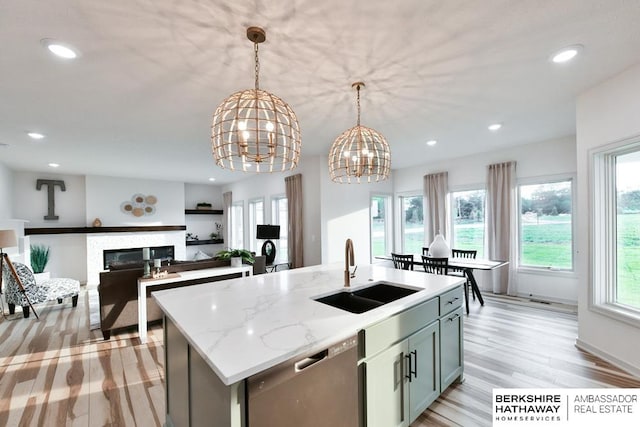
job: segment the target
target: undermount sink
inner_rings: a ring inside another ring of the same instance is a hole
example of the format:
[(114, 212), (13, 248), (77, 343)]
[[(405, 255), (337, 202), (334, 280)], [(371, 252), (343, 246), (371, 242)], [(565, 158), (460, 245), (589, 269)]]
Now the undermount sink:
[(352, 291), (342, 290), (326, 296), (318, 298), (314, 298), (314, 300), (343, 310), (358, 314), (363, 313), (370, 310), (412, 294), (419, 290), (395, 285), (387, 282), (378, 282), (369, 286)]
[(377, 284), (353, 291), (353, 294), (362, 297), (370, 299), (384, 303), (388, 303), (412, 294), (419, 290), (394, 285), (386, 282), (379, 282)]

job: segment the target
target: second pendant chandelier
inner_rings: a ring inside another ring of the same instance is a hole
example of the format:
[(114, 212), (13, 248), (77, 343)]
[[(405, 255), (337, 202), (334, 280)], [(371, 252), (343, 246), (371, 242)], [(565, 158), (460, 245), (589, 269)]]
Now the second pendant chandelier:
[(344, 132), (333, 142), (329, 154), (329, 172), (332, 181), (340, 183), (359, 183), (363, 181), (374, 182), (387, 179), (390, 171), (390, 151), (389, 146), (384, 136), (374, 129), (360, 125), (360, 89), (366, 85), (362, 82), (356, 82), (351, 85), (357, 92), (357, 125)]

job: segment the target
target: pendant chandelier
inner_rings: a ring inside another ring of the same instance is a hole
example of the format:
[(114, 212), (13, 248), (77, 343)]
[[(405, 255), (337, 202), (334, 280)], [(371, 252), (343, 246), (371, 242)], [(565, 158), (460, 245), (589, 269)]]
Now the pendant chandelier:
[(354, 182), (359, 183), (366, 178), (366, 182), (379, 181), (387, 179), (390, 171), (390, 153), (389, 146), (384, 136), (375, 130), (360, 125), (360, 89), (365, 86), (363, 82), (356, 82), (351, 85), (357, 90), (357, 125), (341, 134), (332, 144), (329, 155), (329, 168), (331, 180), (340, 183), (349, 183)]
[(220, 103), (213, 116), (212, 133), (212, 149), (216, 164), (223, 168), (259, 173), (290, 170), (296, 167), (299, 159), (301, 146), (301, 134), (296, 115), (288, 105), (278, 97), (259, 88), (259, 68), (258, 45), (266, 40), (266, 32), (261, 28), (250, 26), (247, 30), (247, 38), (254, 43), (255, 65), (255, 88), (236, 92)]

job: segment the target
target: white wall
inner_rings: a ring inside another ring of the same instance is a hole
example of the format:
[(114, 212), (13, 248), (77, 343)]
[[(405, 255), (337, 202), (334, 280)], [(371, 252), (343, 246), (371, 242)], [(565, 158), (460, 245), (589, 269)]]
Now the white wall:
[[(30, 228), (45, 227), (71, 227), (86, 226), (85, 217), (85, 207), (86, 203), (85, 192), (85, 180), (83, 176), (50, 173), (17, 171), (13, 173), (14, 185), (14, 192), (13, 196), (14, 206), (13, 212), (15, 217), (29, 221), (26, 227)], [(65, 184), (66, 191), (61, 191), (59, 186), (54, 186), (55, 208), (55, 214), (60, 218), (56, 220), (45, 220), (44, 216), (48, 215), (48, 187), (43, 186), (40, 190), (36, 190), (36, 183), (38, 179), (62, 180)]]
[(472, 185), (486, 185), (487, 168), (489, 164), (513, 160), (517, 161), (516, 171), (518, 179), (576, 172), (575, 148), (575, 137), (568, 137), (547, 141), (507, 148), (490, 152), (476, 154), (418, 166), (394, 171), (394, 189), (396, 193), (412, 191), (417, 191), (422, 195), (423, 181), (423, 175), (443, 171), (448, 171), (449, 185), (450, 189), (455, 190)]
[(385, 193), (391, 194), (393, 190), (394, 171), (389, 179), (378, 183), (342, 184), (332, 182), (330, 178), (326, 158), (320, 174), (321, 220), (324, 228), (322, 235), (322, 263), (344, 262), (345, 256), (345, 244), (347, 237), (353, 240), (356, 264), (370, 264), (370, 215), (371, 195)]
[(589, 199), (591, 192), (589, 185), (589, 150), (620, 140), (640, 135), (640, 95), (640, 64), (581, 94), (577, 102), (577, 113), (578, 207), (578, 253), (580, 282), (579, 299), (579, 320), (578, 345), (640, 375), (640, 328), (594, 312), (589, 307), (589, 293), (590, 271), (593, 262), (599, 262), (591, 257), (589, 244), (590, 224)]
[[(14, 186), (13, 201), (13, 211), (16, 218), (27, 220), (25, 228), (52, 227), (71, 227), (86, 226), (85, 219), (85, 180), (83, 176), (50, 173), (15, 171), (13, 175)], [(70, 277), (78, 279), (82, 282), (86, 281), (86, 244), (84, 235), (69, 234), (67, 235), (38, 235), (28, 236), (25, 245), (27, 250), (29, 245), (44, 245), (50, 247), (50, 259), (45, 269), (54, 277)], [(54, 186), (55, 208), (55, 214), (60, 218), (56, 220), (44, 220), (48, 212), (48, 188), (44, 185), (40, 190), (36, 190), (37, 179), (64, 180), (66, 190), (62, 192), (59, 186)]]
[(223, 209), (223, 203), (222, 192), (220, 186), (204, 184), (185, 184), (184, 189), (185, 209), (196, 209), (197, 203), (204, 202), (212, 203), (212, 209)]
[(0, 162), (0, 220), (13, 218), (12, 206), (13, 196), (13, 175), (10, 169)]
[(322, 219), (322, 211), (321, 200), (318, 196), (318, 189), (320, 188), (321, 176), (321, 169), (327, 165), (326, 158), (318, 156), (306, 159), (304, 163), (304, 172), (302, 178), (303, 189), (304, 193), (303, 198), (303, 209), (304, 221), (303, 226), (305, 239), (304, 246), (304, 261), (306, 266), (321, 264), (323, 262), (321, 250), (321, 237), (324, 226)]
[[(184, 183), (178, 182), (97, 176), (86, 176), (86, 223), (91, 224), (95, 218), (100, 218), (103, 226), (130, 226), (153, 225), (184, 225), (185, 193)], [(157, 199), (155, 214), (136, 217), (121, 210), (121, 203), (131, 201), (133, 194), (154, 195)]]
[[(433, 163), (394, 171), (394, 194), (410, 192), (422, 193), (424, 174), (448, 171), (450, 192), (474, 187), (482, 188), (486, 185), (487, 165), (499, 162), (515, 160), (517, 163), (516, 172), (518, 180), (553, 175), (576, 174), (575, 140), (572, 136), (559, 139), (530, 144)], [(519, 295), (573, 303), (578, 302), (578, 277), (574, 274), (552, 273), (532, 273), (517, 272), (516, 277)], [(490, 290), (493, 279), (490, 274), (479, 272), (477, 276), (481, 289)]]

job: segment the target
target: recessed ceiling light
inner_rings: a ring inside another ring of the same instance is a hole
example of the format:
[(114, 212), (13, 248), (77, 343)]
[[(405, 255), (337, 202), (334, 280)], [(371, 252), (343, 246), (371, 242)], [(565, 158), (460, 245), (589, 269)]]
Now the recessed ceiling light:
[(430, 140), (425, 143), (429, 146), (433, 146), (437, 144), (437, 141), (435, 140)]
[(488, 126), (488, 129), (492, 131), (496, 131), (502, 128), (502, 124), (498, 123), (495, 123)]
[(583, 46), (580, 45), (567, 46), (569, 47), (564, 48), (552, 55), (551, 61), (555, 63), (564, 63), (572, 59), (579, 53)]
[(208, 179), (211, 183), (212, 182), (217, 181), (215, 180), (217, 179), (212, 177)]
[(77, 51), (68, 45), (57, 41), (52, 39), (44, 39), (40, 41), (49, 51), (59, 57), (66, 59), (75, 59), (78, 55)]
[(43, 134), (36, 132), (28, 132), (27, 135), (31, 138), (35, 140), (39, 140), (44, 138), (45, 137)]
[(48, 166), (54, 168), (56, 168), (60, 166), (59, 164), (55, 163), (49, 163)]

